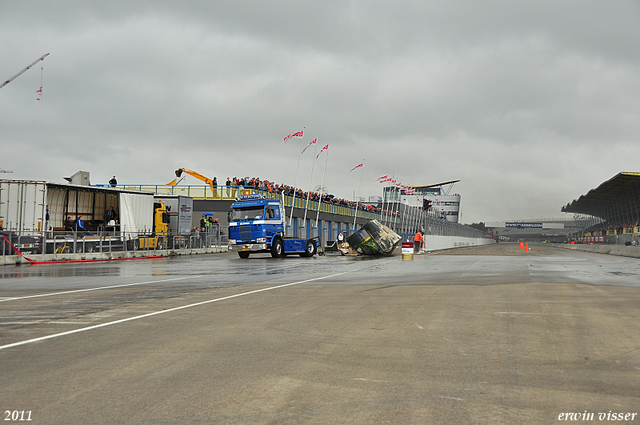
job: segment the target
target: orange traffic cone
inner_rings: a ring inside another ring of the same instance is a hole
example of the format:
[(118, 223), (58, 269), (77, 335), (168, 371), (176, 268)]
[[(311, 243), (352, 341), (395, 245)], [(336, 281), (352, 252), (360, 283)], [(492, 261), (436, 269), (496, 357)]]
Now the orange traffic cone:
[(519, 242), (520, 248), (522, 251), (524, 248), (524, 244), (521, 242)]
[(528, 241), (525, 245), (525, 249), (524, 250), (525, 252), (529, 252), (528, 243)]

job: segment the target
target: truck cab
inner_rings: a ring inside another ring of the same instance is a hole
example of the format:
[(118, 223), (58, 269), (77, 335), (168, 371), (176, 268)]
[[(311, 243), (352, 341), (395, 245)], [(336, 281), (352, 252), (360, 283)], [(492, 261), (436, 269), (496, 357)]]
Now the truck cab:
[(280, 258), (290, 254), (297, 254), (301, 256), (312, 257), (317, 251), (317, 240), (313, 238), (309, 240), (285, 237), (285, 225), (284, 208), (278, 199), (269, 199), (257, 194), (242, 195), (231, 207), (229, 230), (229, 245), (237, 247), (238, 255), (242, 258), (248, 258), (251, 253), (270, 253), (273, 258)]

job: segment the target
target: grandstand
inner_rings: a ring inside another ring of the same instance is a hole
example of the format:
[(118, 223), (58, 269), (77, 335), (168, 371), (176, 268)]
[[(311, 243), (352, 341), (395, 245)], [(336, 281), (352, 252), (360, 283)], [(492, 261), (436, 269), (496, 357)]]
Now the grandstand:
[(562, 208), (561, 212), (581, 214), (591, 218), (589, 225), (584, 229), (573, 234), (578, 242), (601, 242), (613, 244), (637, 244), (640, 240), (640, 173), (630, 172), (622, 172)]

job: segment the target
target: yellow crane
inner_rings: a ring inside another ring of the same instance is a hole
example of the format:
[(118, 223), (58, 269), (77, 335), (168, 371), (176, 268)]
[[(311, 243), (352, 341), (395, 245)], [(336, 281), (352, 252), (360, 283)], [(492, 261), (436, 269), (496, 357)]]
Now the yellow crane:
[(213, 183), (213, 180), (195, 171), (184, 168), (180, 168), (174, 171), (177, 178), (166, 184), (168, 185), (176, 185), (177, 179), (181, 177), (183, 173), (190, 175), (204, 182), (209, 185), (212, 191), (212, 195), (214, 198), (217, 197), (217, 191)]

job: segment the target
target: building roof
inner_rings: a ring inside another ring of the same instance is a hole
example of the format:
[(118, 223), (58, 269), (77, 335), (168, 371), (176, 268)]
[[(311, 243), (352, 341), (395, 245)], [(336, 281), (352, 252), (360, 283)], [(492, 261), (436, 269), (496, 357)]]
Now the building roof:
[(409, 187), (417, 189), (419, 188), (423, 188), (436, 187), (445, 185), (449, 184), (453, 184), (461, 181), (459, 180), (451, 180), (453, 181), (449, 181), (436, 184), (426, 185), (406, 185)]
[(561, 212), (585, 214), (602, 218), (608, 222), (618, 224), (635, 222), (640, 220), (638, 216), (640, 204), (640, 173), (634, 172), (621, 172), (612, 178), (562, 208)]

